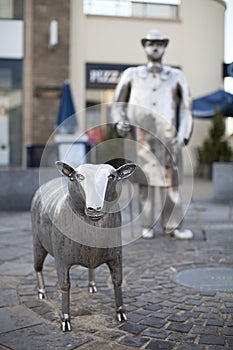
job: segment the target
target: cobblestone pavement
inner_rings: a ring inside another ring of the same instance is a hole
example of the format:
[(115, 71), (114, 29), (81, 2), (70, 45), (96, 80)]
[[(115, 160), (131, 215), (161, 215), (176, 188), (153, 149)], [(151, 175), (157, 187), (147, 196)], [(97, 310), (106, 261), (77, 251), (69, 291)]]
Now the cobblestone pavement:
[[(233, 222), (228, 204), (219, 204), (204, 199), (195, 201), (195, 205), (190, 206), (183, 225), (194, 230), (194, 239), (190, 241), (177, 241), (158, 232), (154, 240), (139, 239), (123, 247), (124, 259), (124, 272), (123, 293), (128, 319), (127, 323), (119, 324), (115, 321), (114, 298), (110, 275), (106, 265), (101, 265), (96, 271), (98, 294), (89, 294), (87, 290), (87, 270), (81, 267), (73, 267), (71, 271), (72, 288), (71, 292), (72, 332), (64, 333), (60, 332), (59, 317), (61, 296), (57, 286), (57, 279), (53, 259), (47, 257), (44, 270), (48, 296), (48, 300), (38, 301), (35, 288), (36, 282), (32, 261), (32, 242), (30, 216), (28, 212), (16, 213), (0, 212), (0, 277), (1, 292), (0, 299), (0, 349), (27, 350), (51, 349), (108, 350), (147, 349), (160, 350), (214, 350), (233, 349), (233, 288), (228, 290), (191, 288), (174, 282), (174, 276), (177, 272), (187, 269), (205, 267), (233, 267)], [(207, 241), (203, 241), (202, 233), (197, 223), (197, 213), (207, 233)], [(232, 277), (227, 282), (233, 285)]]

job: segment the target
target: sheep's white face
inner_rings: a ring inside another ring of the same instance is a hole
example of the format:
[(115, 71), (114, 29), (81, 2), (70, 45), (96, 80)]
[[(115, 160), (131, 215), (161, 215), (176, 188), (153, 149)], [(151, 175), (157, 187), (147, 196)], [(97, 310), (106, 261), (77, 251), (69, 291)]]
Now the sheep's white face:
[(76, 170), (78, 179), (85, 195), (85, 214), (93, 219), (100, 219), (103, 215), (103, 209), (106, 192), (109, 181), (114, 181), (116, 177), (115, 173), (115, 169), (111, 166), (106, 164), (97, 165), (93, 164), (85, 164), (79, 166)]
[[(103, 213), (104, 204), (109, 186), (111, 183), (115, 183), (120, 180), (127, 178), (129, 176), (135, 171), (136, 165), (132, 163), (125, 164), (117, 169), (108, 164), (83, 164), (78, 167), (74, 169), (67, 164), (60, 162), (55, 162), (60, 172), (68, 177), (74, 184), (76, 183), (81, 189), (83, 194), (83, 198), (85, 202), (85, 206), (84, 211), (87, 216), (94, 220), (98, 220), (103, 216), (104, 212)], [(75, 193), (75, 187), (76, 186), (72, 186), (73, 190)], [(110, 198), (110, 200), (114, 200), (114, 198)], [(72, 197), (74, 195), (71, 193)]]

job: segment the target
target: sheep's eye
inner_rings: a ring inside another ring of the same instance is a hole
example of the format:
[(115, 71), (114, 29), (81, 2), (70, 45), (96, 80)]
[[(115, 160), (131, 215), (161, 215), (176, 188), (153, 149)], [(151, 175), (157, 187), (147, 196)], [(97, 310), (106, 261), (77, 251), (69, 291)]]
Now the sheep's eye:
[(85, 177), (81, 174), (76, 174), (76, 179), (79, 181), (81, 181), (85, 179)]
[(114, 174), (110, 174), (108, 177), (110, 180), (114, 180), (116, 177)]

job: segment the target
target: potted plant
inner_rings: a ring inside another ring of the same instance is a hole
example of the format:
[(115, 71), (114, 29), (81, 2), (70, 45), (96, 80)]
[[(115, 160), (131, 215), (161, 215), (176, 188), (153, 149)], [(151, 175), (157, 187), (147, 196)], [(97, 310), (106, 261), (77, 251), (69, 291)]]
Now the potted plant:
[(213, 164), (217, 162), (222, 163), (231, 162), (233, 154), (229, 143), (225, 138), (225, 123), (224, 118), (220, 110), (216, 109), (215, 113), (212, 119), (212, 124), (209, 130), (208, 138), (205, 139), (202, 146), (198, 149), (200, 164), (201, 168), (200, 175), (204, 177), (212, 178)]
[(220, 110), (216, 109), (215, 113), (212, 120), (212, 124), (209, 130), (208, 138), (205, 139), (202, 146), (199, 149), (199, 154), (201, 174), (202, 176), (207, 177), (213, 180), (213, 190), (215, 199), (228, 200), (233, 200), (233, 153), (230, 145), (226, 139), (225, 134), (225, 124), (224, 117)]

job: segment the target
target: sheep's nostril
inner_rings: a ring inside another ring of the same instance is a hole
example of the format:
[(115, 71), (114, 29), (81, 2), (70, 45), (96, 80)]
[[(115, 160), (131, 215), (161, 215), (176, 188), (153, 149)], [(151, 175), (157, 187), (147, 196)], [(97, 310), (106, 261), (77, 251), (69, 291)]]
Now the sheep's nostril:
[(97, 207), (96, 210), (97, 211), (101, 211), (101, 207)]
[(94, 208), (90, 207), (88, 207), (87, 210), (91, 212), (94, 211)]

